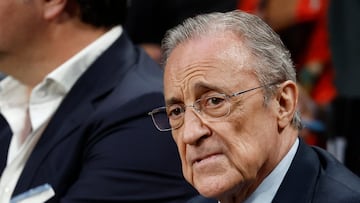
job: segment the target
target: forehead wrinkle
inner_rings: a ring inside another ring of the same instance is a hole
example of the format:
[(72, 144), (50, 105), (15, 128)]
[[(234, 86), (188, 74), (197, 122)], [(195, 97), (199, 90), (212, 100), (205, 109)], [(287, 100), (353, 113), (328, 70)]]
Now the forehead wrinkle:
[(170, 76), (170, 80), (168, 80), (168, 85), (179, 90), (175, 92), (171, 91), (170, 97), (165, 101), (167, 105), (178, 103), (184, 103), (185, 95), (187, 95), (190, 97), (185, 99), (193, 99), (193, 101), (195, 96), (196, 98), (196, 93), (204, 89), (208, 89), (212, 86), (206, 82), (206, 74), (210, 68), (214, 68), (214, 66), (208, 65), (204, 65), (204, 63), (198, 63), (194, 64), (188, 65), (184, 67), (168, 67), (171, 71)]
[(200, 66), (198, 62), (197, 64), (188, 65), (188, 66), (183, 68), (183, 71), (180, 71), (178, 75), (179, 76), (177, 81), (176, 82), (180, 84), (182, 84), (182, 90), (184, 91), (188, 91), (190, 87), (191, 88), (195, 88), (194, 85), (196, 82), (197, 81), (202, 81), (205, 79), (209, 69), (214, 68), (213, 66), (209, 65), (204, 65), (203, 62)]

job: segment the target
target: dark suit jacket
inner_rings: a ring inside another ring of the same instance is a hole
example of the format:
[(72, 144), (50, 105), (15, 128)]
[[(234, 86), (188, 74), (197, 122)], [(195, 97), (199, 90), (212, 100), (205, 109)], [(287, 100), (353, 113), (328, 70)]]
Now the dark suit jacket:
[[(275, 203), (360, 203), (360, 179), (341, 164), (327, 152), (320, 148), (307, 146), (301, 139), (300, 141), (299, 148), (291, 165), (272, 202)], [(188, 203), (216, 203), (218, 201), (197, 197)]]
[[(76, 83), (63, 101), (51, 120), (25, 166), (14, 192), (14, 196), (33, 187), (48, 183), (55, 189), (56, 197), (47, 202), (127, 202), (183, 202), (195, 195), (195, 191), (183, 178), (177, 149), (170, 134), (157, 131), (147, 113), (154, 108), (163, 105), (162, 86), (162, 71), (144, 52), (134, 47), (128, 39), (125, 33), (103, 54), (98, 58)], [(10, 140), (5, 136), (10, 132), (3, 119), (0, 119), (0, 147)], [(4, 167), (7, 153), (2, 147), (0, 157), (0, 167)]]
[(294, 203), (306, 203), (310, 202), (315, 203), (360, 203), (360, 179), (346, 168), (327, 152), (320, 148), (316, 147), (309, 147), (301, 140), (298, 150), (294, 159), (273, 201), (275, 203), (291, 202)]

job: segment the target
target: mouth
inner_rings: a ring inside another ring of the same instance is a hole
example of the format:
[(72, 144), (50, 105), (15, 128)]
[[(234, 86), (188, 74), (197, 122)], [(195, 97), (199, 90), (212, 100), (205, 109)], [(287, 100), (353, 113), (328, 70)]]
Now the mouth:
[(213, 153), (215, 154), (210, 154), (202, 157), (200, 158), (195, 159), (192, 163), (193, 165), (198, 164), (203, 164), (203, 163), (211, 161), (217, 158), (220, 154), (218, 153)]

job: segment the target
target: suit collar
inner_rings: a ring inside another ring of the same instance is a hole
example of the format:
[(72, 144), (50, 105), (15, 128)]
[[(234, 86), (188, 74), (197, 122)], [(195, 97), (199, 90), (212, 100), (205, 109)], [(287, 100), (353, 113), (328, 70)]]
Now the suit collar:
[(317, 178), (320, 172), (320, 164), (317, 158), (316, 154), (310, 147), (306, 145), (302, 139), (298, 139), (300, 140), (298, 150), (290, 167), (273, 200), (273, 203), (292, 202), (311, 202), (313, 195), (317, 182)]
[(12, 132), (11, 131), (10, 127), (4, 117), (0, 114), (0, 154), (0, 177), (6, 165), (7, 159), (7, 155), (11, 139)]

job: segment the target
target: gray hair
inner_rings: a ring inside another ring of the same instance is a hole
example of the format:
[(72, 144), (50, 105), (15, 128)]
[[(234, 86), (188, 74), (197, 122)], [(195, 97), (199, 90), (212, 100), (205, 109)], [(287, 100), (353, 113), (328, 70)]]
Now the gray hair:
[[(214, 33), (229, 31), (237, 35), (243, 42), (255, 59), (253, 64), (254, 71), (259, 81), (263, 85), (273, 83), (279, 83), (288, 80), (296, 81), (296, 74), (290, 54), (277, 34), (262, 20), (259, 17), (237, 10), (229, 12), (223, 13), (218, 12), (200, 15), (186, 20), (181, 24), (167, 32), (162, 42), (162, 61), (164, 66), (166, 65), (167, 59), (171, 53), (178, 45), (195, 38)], [(302, 129), (300, 114), (297, 110), (292, 120), (292, 125), (298, 129)], [(265, 105), (268, 97), (275, 93), (275, 87), (268, 87), (265, 92)]]

